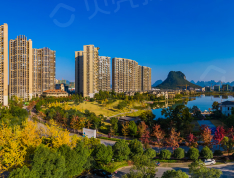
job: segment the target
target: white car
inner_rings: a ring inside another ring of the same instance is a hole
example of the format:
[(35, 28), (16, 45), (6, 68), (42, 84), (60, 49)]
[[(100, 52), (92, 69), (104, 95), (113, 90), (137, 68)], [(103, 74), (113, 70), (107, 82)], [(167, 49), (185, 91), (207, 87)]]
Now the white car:
[(205, 165), (211, 165), (216, 164), (216, 161), (213, 159), (205, 159), (204, 162)]

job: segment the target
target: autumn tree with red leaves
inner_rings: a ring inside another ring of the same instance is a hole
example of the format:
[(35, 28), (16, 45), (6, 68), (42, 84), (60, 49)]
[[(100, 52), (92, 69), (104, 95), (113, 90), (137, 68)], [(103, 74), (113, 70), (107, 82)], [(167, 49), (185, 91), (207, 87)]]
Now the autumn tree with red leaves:
[(138, 126), (138, 132), (140, 136), (140, 140), (141, 140), (143, 144), (149, 144), (150, 133), (148, 129), (148, 127), (143, 120)]
[(179, 143), (181, 143), (183, 139), (184, 138), (180, 137), (180, 132), (176, 132), (175, 129), (176, 128), (172, 128), (168, 138), (166, 139), (166, 143), (168, 147), (172, 147), (173, 149), (174, 151), (174, 149), (179, 147)]
[(141, 136), (143, 135), (145, 131), (148, 127), (143, 120), (138, 126), (138, 131), (137, 131), (139, 135), (139, 137), (143, 137)]
[(27, 107), (27, 108), (30, 112), (35, 106), (37, 102), (35, 101), (31, 101)]
[(226, 133), (224, 128), (222, 127), (224, 126), (218, 126), (216, 129), (215, 133), (213, 139), (214, 137), (214, 143), (216, 146), (219, 145), (219, 150), (220, 148), (220, 144), (224, 137)]
[(198, 140), (196, 136), (195, 136), (191, 133), (190, 133), (187, 138), (185, 143), (186, 145), (187, 146), (191, 148), (199, 146), (198, 145), (197, 140)]
[(165, 135), (164, 131), (162, 130), (160, 125), (156, 124), (155, 126), (154, 124), (152, 135), (153, 136), (156, 138), (156, 141), (154, 142), (155, 146), (159, 147), (159, 148), (163, 146), (164, 145), (164, 141)]
[(71, 128), (73, 128), (75, 132), (75, 128), (77, 130), (78, 130), (80, 126), (79, 123), (79, 117), (77, 116), (73, 116), (73, 117), (70, 123)]
[(203, 129), (202, 133), (201, 134), (201, 135), (203, 142), (204, 145), (210, 147), (208, 148), (212, 148), (213, 144), (212, 146), (212, 140), (213, 136), (211, 134), (211, 129), (207, 126), (206, 125)]

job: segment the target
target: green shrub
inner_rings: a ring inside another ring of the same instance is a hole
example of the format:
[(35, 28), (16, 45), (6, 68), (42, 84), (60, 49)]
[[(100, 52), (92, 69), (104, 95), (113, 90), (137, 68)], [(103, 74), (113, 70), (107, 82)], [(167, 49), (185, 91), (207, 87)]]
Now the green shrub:
[(200, 155), (205, 158), (208, 159), (214, 158), (213, 157), (213, 153), (211, 149), (210, 151), (210, 148), (206, 146), (204, 147), (203, 148), (201, 151)]
[(144, 152), (144, 156), (145, 154), (148, 158), (152, 158), (156, 157), (156, 151), (154, 149), (150, 148), (146, 149)]
[(119, 162), (124, 161), (122, 160), (127, 160), (129, 157), (130, 152), (131, 152), (127, 142), (124, 140), (119, 140), (113, 145), (112, 150), (113, 148), (113, 155), (114, 159), (118, 161)]
[(137, 154), (142, 155), (144, 151), (144, 150), (141, 142), (136, 139), (132, 140), (131, 140), (129, 144), (129, 147), (131, 151), (131, 154), (130, 154), (132, 158), (134, 155), (139, 155)]
[[(118, 141), (123, 139), (112, 138), (104, 137), (103, 137), (98, 137), (101, 139), (109, 140), (114, 141)], [(131, 140), (124, 140), (129, 143), (130, 143)]]
[(168, 150), (161, 150), (160, 155), (160, 159), (170, 159), (171, 157), (171, 152)]
[(199, 150), (196, 148), (190, 148), (187, 154), (187, 157), (193, 160), (197, 160), (199, 157)]
[(175, 171), (177, 170), (167, 170), (167, 171), (163, 173), (162, 178), (189, 178), (189, 177), (186, 173), (181, 171), (182, 170)]
[(94, 98), (90, 98), (90, 102), (94, 102), (96, 100)]
[(185, 157), (185, 153), (184, 149), (180, 148), (176, 148), (174, 151), (174, 155), (173, 156), (178, 159), (181, 159)]
[(213, 155), (216, 156), (223, 156), (223, 152), (219, 150), (215, 150)]

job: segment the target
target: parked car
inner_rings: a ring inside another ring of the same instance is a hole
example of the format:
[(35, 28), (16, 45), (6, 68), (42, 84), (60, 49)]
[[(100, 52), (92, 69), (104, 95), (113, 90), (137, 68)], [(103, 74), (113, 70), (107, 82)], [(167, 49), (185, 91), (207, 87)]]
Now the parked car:
[(213, 159), (205, 159), (204, 162), (205, 165), (211, 165), (216, 164), (216, 161)]
[(112, 178), (113, 177), (112, 174), (104, 170), (100, 169), (94, 169), (93, 172), (94, 175), (96, 175), (106, 178)]

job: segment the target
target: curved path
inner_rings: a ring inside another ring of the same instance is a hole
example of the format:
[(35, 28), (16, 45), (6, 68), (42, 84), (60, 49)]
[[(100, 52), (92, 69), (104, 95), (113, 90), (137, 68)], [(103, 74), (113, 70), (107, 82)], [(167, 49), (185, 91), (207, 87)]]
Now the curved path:
[[(229, 163), (229, 164), (216, 165), (210, 166), (206, 166), (209, 168), (213, 168), (221, 170), (223, 173), (220, 178), (229, 178), (234, 177), (234, 165), (233, 163)], [(157, 178), (161, 178), (164, 172), (166, 172), (168, 170), (173, 170), (171, 169), (178, 170), (182, 170), (184, 172), (189, 173), (189, 171), (188, 167), (172, 167), (174, 168), (166, 167), (158, 167), (157, 169), (156, 176)], [(131, 166), (126, 166), (128, 167), (120, 168), (121, 169), (117, 170), (117, 175), (116, 173), (115, 178), (120, 178), (125, 174), (130, 172)]]

